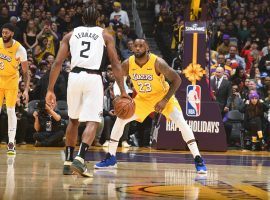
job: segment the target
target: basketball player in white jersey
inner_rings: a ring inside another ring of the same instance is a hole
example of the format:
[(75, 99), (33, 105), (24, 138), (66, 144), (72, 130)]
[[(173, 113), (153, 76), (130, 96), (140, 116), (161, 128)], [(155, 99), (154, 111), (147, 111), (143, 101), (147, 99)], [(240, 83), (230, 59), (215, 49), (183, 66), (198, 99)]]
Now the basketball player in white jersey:
[[(108, 55), (117, 84), (120, 86), (121, 96), (123, 97), (130, 98), (126, 93), (124, 88), (123, 73), (121, 69), (121, 65), (115, 48), (113, 37), (106, 31), (99, 27), (95, 26), (99, 13), (95, 7), (90, 6), (83, 12), (83, 21), (86, 26), (77, 27), (71, 32), (64, 36), (55, 61), (52, 67), (50, 74), (48, 89), (46, 97), (46, 101), (51, 107), (55, 107), (56, 103), (56, 98), (54, 92), (54, 86), (61, 69), (64, 60), (71, 54), (71, 70), (68, 81), (67, 97), (69, 122), (66, 132), (66, 159), (64, 165), (63, 174), (68, 175), (74, 172), (87, 177), (91, 176), (91, 174), (87, 172), (87, 167), (85, 163), (85, 155), (93, 141), (94, 140), (96, 131), (101, 119), (103, 108), (103, 86), (101, 74), (101, 63), (103, 55), (103, 52), (105, 45), (107, 50)], [(73, 152), (76, 144), (78, 132), (78, 127), (80, 122), (86, 122), (86, 127), (83, 133), (79, 151), (74, 160), (73, 158)]]

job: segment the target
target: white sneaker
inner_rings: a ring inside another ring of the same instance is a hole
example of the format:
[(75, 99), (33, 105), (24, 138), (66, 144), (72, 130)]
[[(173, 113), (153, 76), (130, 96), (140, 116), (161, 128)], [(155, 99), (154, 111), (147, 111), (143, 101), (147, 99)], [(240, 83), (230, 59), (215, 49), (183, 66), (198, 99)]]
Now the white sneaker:
[(127, 141), (123, 141), (122, 144), (122, 148), (129, 148), (131, 145), (128, 144)]
[(109, 145), (109, 140), (106, 140), (104, 144), (101, 146), (105, 147), (108, 147)]

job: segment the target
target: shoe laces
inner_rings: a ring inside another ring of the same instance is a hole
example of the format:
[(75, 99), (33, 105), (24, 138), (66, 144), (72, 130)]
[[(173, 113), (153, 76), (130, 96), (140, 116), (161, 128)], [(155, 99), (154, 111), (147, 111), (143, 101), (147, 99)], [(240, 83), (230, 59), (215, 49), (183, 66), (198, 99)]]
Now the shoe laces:
[(202, 166), (203, 164), (203, 160), (200, 156), (196, 156), (195, 158), (195, 162), (199, 165)]
[(14, 149), (14, 145), (11, 141), (9, 144), (8, 142), (8, 148), (10, 149)]
[(110, 159), (111, 158), (111, 154), (109, 153), (107, 153), (105, 159), (104, 158), (101, 162), (103, 163)]

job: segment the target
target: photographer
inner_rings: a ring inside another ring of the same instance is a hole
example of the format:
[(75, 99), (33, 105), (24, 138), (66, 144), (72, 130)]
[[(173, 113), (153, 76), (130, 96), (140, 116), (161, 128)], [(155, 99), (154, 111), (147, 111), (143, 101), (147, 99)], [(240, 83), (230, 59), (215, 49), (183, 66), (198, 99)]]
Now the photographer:
[(233, 84), (232, 87), (232, 93), (230, 97), (228, 98), (227, 103), (224, 109), (224, 112), (228, 113), (226, 112), (233, 110), (237, 110), (242, 111), (245, 105), (243, 99), (242, 99), (240, 94), (239, 92), (239, 88), (237, 84)]
[(55, 111), (48, 106), (45, 102), (45, 100), (40, 100), (42, 101), (38, 102), (37, 108), (38, 110), (33, 113), (34, 119), (35, 117), (34, 127), (37, 132), (33, 135), (34, 140), (36, 141), (35, 146), (51, 147), (52, 146), (64, 146), (63, 138), (64, 136), (64, 132), (61, 128), (61, 116)]
[(239, 88), (237, 84), (233, 84), (232, 87), (232, 93), (229, 97), (227, 101), (227, 103), (224, 109), (224, 112), (225, 114), (223, 119), (225, 131), (226, 131), (227, 139), (227, 143), (232, 146), (235, 146), (237, 142), (231, 140), (232, 126), (232, 125), (228, 119), (228, 115), (230, 111), (234, 110), (243, 111), (243, 110), (245, 106), (244, 102), (239, 92)]
[(22, 94), (23, 93), (19, 90), (17, 97), (16, 105), (15, 110), (15, 111), (17, 118), (17, 125), (16, 138), (17, 144), (25, 145), (26, 144), (25, 139), (26, 139), (26, 135), (28, 127), (28, 122), (27, 113), (25, 110), (25, 103)]

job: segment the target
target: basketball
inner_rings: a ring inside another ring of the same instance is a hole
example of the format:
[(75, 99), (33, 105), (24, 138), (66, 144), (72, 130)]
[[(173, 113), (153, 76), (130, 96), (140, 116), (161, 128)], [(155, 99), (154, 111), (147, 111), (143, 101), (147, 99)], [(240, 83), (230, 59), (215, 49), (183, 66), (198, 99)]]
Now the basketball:
[(117, 97), (114, 101), (114, 109), (116, 116), (120, 118), (121, 119), (127, 119), (129, 118), (134, 114), (135, 110), (135, 103), (134, 101), (124, 97)]

